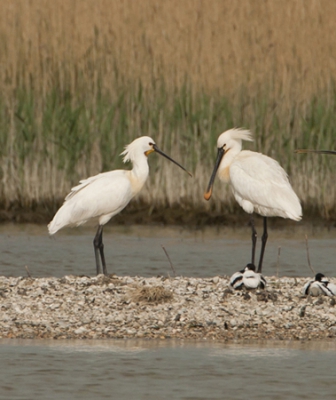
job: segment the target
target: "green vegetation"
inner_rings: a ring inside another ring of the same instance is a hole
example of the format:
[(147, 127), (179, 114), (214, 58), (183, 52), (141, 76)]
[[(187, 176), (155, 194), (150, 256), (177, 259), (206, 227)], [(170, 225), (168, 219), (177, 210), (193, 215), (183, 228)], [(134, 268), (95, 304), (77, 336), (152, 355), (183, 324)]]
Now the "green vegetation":
[(158, 208), (169, 205), (191, 210), (230, 213), (237, 208), (228, 187), (217, 188), (210, 204), (203, 201), (203, 195), (213, 166), (217, 136), (230, 127), (248, 127), (255, 135), (255, 143), (245, 143), (244, 148), (260, 151), (278, 160), (289, 174), (294, 188), (303, 202), (305, 212), (313, 211), (326, 218), (336, 218), (336, 186), (334, 182), (336, 157), (294, 154), (296, 148), (335, 149), (336, 101), (335, 29), (336, 6), (333, 0), (296, 2), (290, 0), (266, 2), (217, 0), (196, 2), (192, 0), (159, 2), (154, 0), (134, 1), (83, 0), (79, 3), (68, 0), (49, 2), (38, 0), (32, 2), (4, 0), (0, 17), (0, 202), (3, 210), (19, 207), (31, 209), (39, 204), (53, 212), (77, 180), (104, 171), (124, 167), (119, 156), (124, 146), (140, 135), (152, 136), (157, 145), (194, 173), (193, 179), (176, 170), (175, 166), (156, 156), (150, 156), (150, 180), (138, 198), (138, 202)]

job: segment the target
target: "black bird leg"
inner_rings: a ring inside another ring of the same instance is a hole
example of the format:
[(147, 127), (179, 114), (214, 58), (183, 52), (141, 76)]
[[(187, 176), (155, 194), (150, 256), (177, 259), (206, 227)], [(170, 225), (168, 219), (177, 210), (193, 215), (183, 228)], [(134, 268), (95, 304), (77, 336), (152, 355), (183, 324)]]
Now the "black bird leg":
[[(95, 255), (97, 275), (99, 275), (100, 271), (100, 259), (101, 259), (102, 264), (102, 268), (104, 275), (107, 275), (107, 271), (104, 253), (104, 246), (102, 238), (103, 236), (103, 225), (99, 225), (93, 242)], [(99, 257), (100, 254), (100, 258)]]
[(255, 262), (255, 255), (257, 239), (257, 233), (255, 228), (253, 216), (251, 215), (250, 219), (250, 223), (252, 231), (252, 255), (251, 262), (254, 266)]
[(258, 268), (257, 272), (260, 273), (262, 272), (262, 268), (264, 253), (268, 236), (267, 227), (267, 218), (265, 217), (263, 217), (263, 223), (264, 229), (263, 234), (261, 239), (262, 241), (260, 256)]

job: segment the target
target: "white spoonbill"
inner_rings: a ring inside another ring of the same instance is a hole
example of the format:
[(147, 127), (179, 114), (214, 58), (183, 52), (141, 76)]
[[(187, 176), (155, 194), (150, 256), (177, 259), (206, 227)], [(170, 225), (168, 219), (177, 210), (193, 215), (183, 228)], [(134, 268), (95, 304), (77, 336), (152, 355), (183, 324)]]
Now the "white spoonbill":
[(237, 290), (241, 289), (244, 287), (247, 289), (254, 289), (259, 288), (264, 289), (266, 285), (266, 281), (264, 277), (259, 273), (255, 272), (256, 268), (254, 264), (250, 263), (246, 265), (245, 269), (242, 270), (233, 274), (230, 279), (230, 286)]
[(70, 193), (66, 197), (62, 206), (57, 212), (53, 219), (48, 226), (49, 234), (53, 235), (62, 228), (66, 226), (78, 226), (86, 222), (91, 219), (98, 219), (99, 225), (93, 242), (96, 262), (97, 276), (100, 272), (100, 258), (101, 260), (103, 273), (107, 276), (107, 271), (104, 253), (103, 236), (103, 226), (114, 216), (126, 207), (129, 202), (142, 188), (149, 174), (149, 169), (147, 157), (149, 154), (155, 151), (168, 159), (190, 174), (185, 168), (164, 153), (158, 148), (153, 139), (147, 136), (143, 136), (136, 139), (126, 147), (121, 154), (125, 163), (129, 161), (133, 163), (133, 170), (115, 170), (99, 174), (80, 181), (79, 185), (72, 188)]
[(332, 296), (336, 295), (336, 285), (330, 282), (329, 281), (325, 276), (325, 275), (321, 273), (317, 273), (315, 277), (315, 280), (310, 281), (304, 285), (303, 292), (304, 295), (310, 295), (314, 296), (325, 295), (332, 297)]
[[(218, 153), (213, 172), (211, 176), (207, 190), (203, 197), (207, 200), (211, 199), (213, 185), (217, 171), (220, 180), (226, 183), (230, 183), (234, 197), (245, 212), (251, 214), (255, 212), (263, 216), (263, 225), (264, 229), (262, 239), (262, 243), (259, 262), (257, 272), (261, 274), (264, 253), (268, 236), (267, 229), (267, 217), (276, 216), (284, 218), (289, 218), (296, 221), (300, 220), (302, 216), (302, 211), (299, 199), (293, 190), (289, 182), (287, 174), (277, 161), (260, 153), (244, 150), (242, 152), (242, 140), (253, 141), (253, 137), (250, 131), (239, 129), (230, 129), (219, 136), (217, 142)], [(251, 218), (252, 236), (252, 258), (251, 263), (254, 264), (257, 235), (252, 218)]]

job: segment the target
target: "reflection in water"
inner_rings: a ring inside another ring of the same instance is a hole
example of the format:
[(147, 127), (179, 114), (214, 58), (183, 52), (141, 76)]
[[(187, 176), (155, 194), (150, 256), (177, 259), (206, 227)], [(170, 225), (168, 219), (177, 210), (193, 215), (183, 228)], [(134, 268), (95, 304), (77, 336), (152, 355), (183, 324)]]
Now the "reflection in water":
[(336, 345), (332, 342), (281, 342), (239, 343), (232, 344), (222, 343), (179, 341), (114, 340), (98, 341), (0, 340), (0, 357), (5, 367), (0, 376), (0, 399), (87, 399), (98, 398), (167, 400), (174, 399), (267, 399), (302, 398), (310, 400), (318, 398), (333, 399), (336, 388), (333, 371), (336, 352)]
[(56, 351), (93, 352), (104, 352), (133, 353), (147, 351), (155, 351), (161, 349), (209, 349), (211, 355), (218, 356), (238, 353), (239, 355), (248, 354), (259, 357), (274, 357), (274, 354), (281, 357), (294, 351), (301, 351), (336, 352), (336, 342), (332, 340), (304, 341), (282, 340), (238, 340), (231, 342), (219, 342), (199, 341), (175, 339), (164, 340), (150, 339), (117, 339), (91, 340), (73, 339), (65, 340), (43, 339), (36, 340), (20, 339), (0, 339), (0, 345), (4, 346), (37, 347), (50, 348)]
[[(143, 227), (121, 227), (107, 226), (104, 235), (106, 257), (111, 263), (107, 269), (119, 275), (144, 276), (171, 275), (173, 274), (166, 256), (163, 251), (161, 245), (165, 247), (174, 265), (177, 275), (199, 277), (222, 275), (229, 275), (245, 266), (250, 258), (250, 236), (248, 227), (237, 229), (221, 229), (207, 228), (203, 230), (192, 231), (177, 227), (173, 228)], [(26, 276), (25, 265), (34, 277), (62, 276), (71, 274), (78, 275), (95, 275), (95, 264), (92, 248), (92, 228), (67, 229), (52, 238), (48, 237), (46, 227), (30, 225), (1, 225), (0, 230), (0, 249), (2, 256), (0, 274), (6, 276)], [(315, 269), (322, 272), (327, 276), (335, 276), (334, 269), (336, 230), (327, 230), (313, 231), (308, 228), (300, 227), (295, 230), (273, 230), (270, 236), (264, 263), (264, 271), (266, 276), (279, 274), (279, 276), (312, 276), (311, 272), (307, 265), (305, 239), (305, 233), (309, 235), (310, 258)], [(278, 250), (281, 246), (281, 253), (278, 271), (277, 266)]]

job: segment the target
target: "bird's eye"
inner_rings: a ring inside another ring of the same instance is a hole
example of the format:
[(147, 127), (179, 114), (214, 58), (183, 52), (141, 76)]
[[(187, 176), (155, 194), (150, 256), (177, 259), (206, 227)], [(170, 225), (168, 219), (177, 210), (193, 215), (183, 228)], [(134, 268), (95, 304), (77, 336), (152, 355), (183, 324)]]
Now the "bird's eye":
[(223, 147), (224, 149), (226, 146), (226, 144), (224, 144)]
[(149, 146), (153, 146), (154, 144), (155, 143), (149, 142)]

